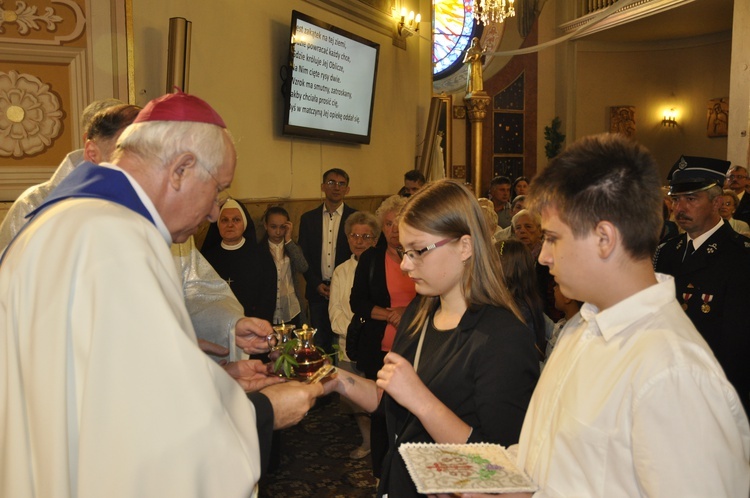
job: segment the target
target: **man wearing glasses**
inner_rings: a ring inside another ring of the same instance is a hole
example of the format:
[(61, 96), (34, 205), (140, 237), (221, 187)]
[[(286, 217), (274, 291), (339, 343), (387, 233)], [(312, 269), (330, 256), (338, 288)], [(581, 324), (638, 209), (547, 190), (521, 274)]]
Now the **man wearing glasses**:
[(311, 326), (317, 329), (315, 344), (331, 354), (333, 337), (328, 312), (328, 301), (330, 297), (330, 283), (335, 267), (347, 260), (351, 255), (344, 227), (346, 219), (356, 210), (345, 204), (344, 199), (349, 192), (349, 175), (342, 169), (334, 168), (324, 172), (321, 190), (325, 197), (323, 204), (314, 209), (303, 214), (300, 219), (299, 242), (309, 266), (308, 270), (305, 274), (306, 284), (306, 298), (309, 303)]
[(748, 173), (747, 169), (741, 166), (735, 165), (730, 168), (726, 175), (727, 187), (735, 192), (740, 200), (733, 217), (750, 224), (750, 194), (746, 196), (746, 192), (750, 183), (748, 179)]

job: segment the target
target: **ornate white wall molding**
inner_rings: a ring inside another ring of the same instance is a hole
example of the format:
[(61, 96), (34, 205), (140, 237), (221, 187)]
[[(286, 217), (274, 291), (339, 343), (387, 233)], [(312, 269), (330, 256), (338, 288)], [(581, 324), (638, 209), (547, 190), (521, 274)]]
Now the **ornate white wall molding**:
[[(68, 16), (72, 15), (65, 9), (60, 9), (56, 12), (52, 7), (46, 7), (42, 15), (38, 15), (38, 7), (34, 5), (29, 6), (25, 1), (16, 0), (16, 10), (11, 10), (4, 7), (3, 0), (0, 0), (0, 35), (0, 43), (19, 43), (41, 45), (59, 45), (79, 37), (84, 29), (85, 21), (84, 15), (77, 3), (72, 0), (52, 0), (52, 2), (63, 5), (71, 9), (75, 24), (71, 32), (55, 36), (50, 39), (37, 39), (26, 37), (32, 30), (41, 31), (40, 24), (45, 25), (48, 32), (56, 32), (59, 23), (65, 20), (63, 16), (56, 14), (65, 12)], [(19, 36), (14, 36), (8, 33), (8, 27), (11, 23), (16, 25)]]
[(56, 169), (58, 165), (53, 166), (13, 167), (8, 166), (0, 168), (0, 199), (9, 201), (15, 199), (24, 191), (31, 186), (48, 181)]

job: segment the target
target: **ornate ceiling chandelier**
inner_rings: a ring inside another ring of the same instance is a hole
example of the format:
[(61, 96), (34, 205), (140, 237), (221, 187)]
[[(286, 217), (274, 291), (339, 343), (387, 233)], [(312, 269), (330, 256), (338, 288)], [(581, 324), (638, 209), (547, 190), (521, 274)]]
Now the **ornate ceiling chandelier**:
[(494, 22), (499, 23), (503, 22), (505, 18), (511, 17), (515, 16), (514, 0), (474, 0), (476, 16), (477, 20), (486, 25)]

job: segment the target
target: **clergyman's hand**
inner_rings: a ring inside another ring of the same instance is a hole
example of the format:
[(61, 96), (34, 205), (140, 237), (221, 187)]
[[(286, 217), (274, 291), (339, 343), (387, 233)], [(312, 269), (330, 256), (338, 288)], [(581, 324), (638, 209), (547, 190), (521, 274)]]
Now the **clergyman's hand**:
[(270, 401), (273, 407), (274, 413), (274, 430), (286, 428), (296, 424), (301, 420), (315, 403), (316, 398), (324, 394), (324, 389), (321, 383), (309, 384), (305, 384), (294, 381), (271, 386), (266, 388), (261, 391)]
[(229, 355), (229, 350), (225, 347), (215, 343), (199, 338), (198, 341), (199, 348), (205, 353), (221, 357)]
[(267, 337), (272, 334), (273, 330), (271, 325), (268, 321), (253, 317), (244, 317), (239, 320), (235, 326), (235, 344), (247, 354), (256, 354), (268, 352), (269, 348)]
[(239, 360), (239, 361), (227, 363), (223, 367), (227, 373), (235, 379), (246, 392), (255, 392), (267, 387), (284, 382), (286, 380), (281, 377), (267, 374), (267, 366), (258, 360)]

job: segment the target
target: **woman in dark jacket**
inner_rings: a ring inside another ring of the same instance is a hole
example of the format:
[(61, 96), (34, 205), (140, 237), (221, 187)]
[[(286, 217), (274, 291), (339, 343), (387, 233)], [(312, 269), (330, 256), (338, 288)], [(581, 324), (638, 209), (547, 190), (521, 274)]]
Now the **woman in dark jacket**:
[[(378, 372), (383, 366), (383, 359), (390, 349), (405, 308), (415, 295), (414, 283), (400, 268), (401, 260), (398, 253), (400, 248), (397, 221), (397, 217), (407, 198), (395, 195), (386, 199), (376, 211), (376, 215), (379, 219), (386, 242), (386, 247), (373, 247), (363, 253), (357, 266), (350, 299), (350, 305), (354, 314), (366, 320), (358, 343), (357, 368), (363, 372), (368, 379), (375, 380)], [(378, 414), (373, 414), (371, 424), (371, 446), (374, 476), (379, 477), (381, 472), (381, 463), (388, 446), (387, 435), (384, 418)]]
[(522, 321), (520, 313), (502, 280), (499, 258), (492, 245), (488, 226), (474, 195), (460, 184), (445, 180), (429, 184), (410, 198), (400, 215), (399, 229), (403, 258), (401, 267), (412, 279), (419, 294), (403, 315), (392, 350), (385, 358), (376, 382), (342, 372), (325, 385), (326, 391), (336, 391), (371, 411), (382, 409), (387, 419), (389, 450), (384, 460), (378, 495), (405, 498), (419, 496), (398, 450), (400, 445), (407, 442), (446, 443), (487, 442), (507, 446), (517, 442), (527, 407), (539, 374), (539, 365), (532, 335)]

